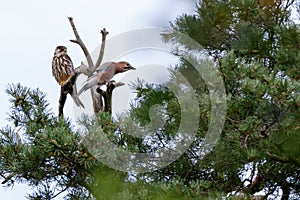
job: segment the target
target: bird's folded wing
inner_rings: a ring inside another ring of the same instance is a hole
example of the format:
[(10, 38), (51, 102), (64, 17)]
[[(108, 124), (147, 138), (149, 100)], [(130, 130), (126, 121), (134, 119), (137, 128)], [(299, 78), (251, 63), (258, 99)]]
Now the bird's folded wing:
[(98, 67), (97, 67), (95, 71), (98, 73), (100, 72), (107, 71), (111, 66), (114, 62), (108, 62), (104, 63)]
[(109, 70), (111, 66), (114, 62), (108, 62), (104, 63), (98, 67), (96, 69), (94, 73), (89, 76), (88, 77), (86, 81), (87, 82), (92, 78), (96, 76), (98, 73), (103, 72)]

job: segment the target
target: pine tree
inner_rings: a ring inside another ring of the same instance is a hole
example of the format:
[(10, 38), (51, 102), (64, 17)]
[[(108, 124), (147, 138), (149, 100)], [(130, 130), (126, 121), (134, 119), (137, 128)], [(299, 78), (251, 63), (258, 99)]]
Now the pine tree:
[[(280, 1), (276, 0), (202, 0), (197, 4), (195, 14), (179, 16), (171, 25), (172, 32), (163, 36), (169, 42), (188, 49), (189, 47), (176, 33), (185, 34), (197, 41), (215, 62), (214, 67), (223, 79), (226, 91), (227, 107), (225, 124), (221, 136), (213, 150), (202, 159), (198, 159), (199, 148), (203, 142), (210, 122), (211, 103), (209, 87), (201, 77), (196, 75), (196, 69), (182, 56), (175, 71), (184, 75), (196, 92), (199, 108), (188, 110), (192, 115), (194, 111), (199, 113), (199, 127), (193, 144), (177, 160), (165, 167), (149, 173), (126, 173), (117, 171), (102, 164), (83, 144), (82, 135), (86, 135), (88, 140), (93, 140), (93, 133), (87, 132), (83, 133), (76, 130), (68, 119), (58, 118), (49, 111), (49, 105), (44, 94), (38, 90), (33, 90), (20, 85), (12, 85), (6, 90), (11, 98), (11, 109), (9, 113), (10, 124), (0, 130), (0, 174), (3, 179), (2, 184), (12, 186), (17, 182), (24, 182), (37, 190), (28, 196), (29, 199), (51, 199), (62, 194), (68, 199), (223, 199), (253, 199), (256, 192), (263, 190), (265, 198), (298, 199), (300, 194), (300, 131), (300, 75), (299, 58), (300, 30), (291, 13), (297, 6), (297, 0)], [(87, 131), (96, 127), (102, 127), (105, 135), (120, 148), (137, 153), (149, 153), (157, 151), (160, 147), (175, 139), (182, 115), (179, 101), (166, 84), (156, 85), (140, 81), (131, 86), (137, 90), (137, 99), (127, 116), (123, 116), (117, 120), (105, 113), (101, 113), (94, 119), (84, 118), (80, 121)], [(155, 131), (147, 141), (125, 134), (135, 128), (122, 124), (129, 118), (135, 120), (137, 125), (143, 127), (157, 119), (164, 121), (161, 128)], [(158, 109), (159, 116), (148, 115), (151, 109)], [(279, 188), (283, 194), (278, 193)]]
[[(208, 90), (200, 76), (195, 76), (195, 69), (182, 57), (177, 69), (188, 78), (199, 95), (200, 109), (200, 120), (197, 140), (180, 158), (165, 168), (147, 175), (156, 181), (168, 181), (181, 180), (196, 199), (195, 184), (197, 192), (203, 195), (214, 194), (233, 195), (232, 198), (242, 194), (246, 197), (252, 198), (255, 193), (264, 190), (264, 198), (275, 196), (285, 199), (295, 199), (299, 198), (300, 189), (299, 185), (300, 175), (299, 166), (300, 162), (299, 101), (300, 88), (299, 79), (299, 54), (300, 30), (291, 13), (297, 6), (297, 2), (292, 0), (288, 1), (220, 0), (221, 1), (203, 0), (197, 4), (197, 12), (193, 15), (183, 15), (177, 18), (171, 25), (172, 31), (164, 35), (167, 41), (174, 43), (186, 49), (191, 47), (176, 33), (178, 32), (188, 35), (200, 44), (216, 62), (216, 67), (223, 79), (227, 95), (227, 112), (225, 124), (222, 134), (213, 151), (202, 160), (194, 161), (198, 146), (204, 138), (208, 125), (209, 110), (207, 110), (207, 98)], [(132, 111), (142, 123), (146, 118), (144, 116), (149, 104), (166, 90), (152, 89), (145, 84), (140, 91), (143, 95), (140, 100), (140, 105)], [(168, 117), (176, 118), (173, 110), (177, 107), (171, 103), (175, 101), (173, 96), (164, 95), (169, 97), (166, 108), (172, 107)], [(166, 128), (159, 136), (165, 138), (171, 134), (170, 128)], [(169, 121), (174, 122), (173, 127), (178, 126), (176, 119)], [(280, 188), (283, 195), (277, 194)]]

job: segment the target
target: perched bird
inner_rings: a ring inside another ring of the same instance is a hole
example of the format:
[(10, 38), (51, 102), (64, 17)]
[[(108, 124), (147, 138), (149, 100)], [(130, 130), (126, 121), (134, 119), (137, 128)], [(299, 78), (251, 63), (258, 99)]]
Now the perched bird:
[(87, 80), (83, 87), (80, 90), (78, 94), (79, 95), (83, 92), (94, 86), (98, 85), (102, 85), (110, 81), (114, 76), (116, 74), (125, 72), (129, 70), (135, 70), (135, 68), (131, 66), (128, 62), (124, 61), (120, 61), (122, 62), (108, 62), (103, 64), (97, 68), (95, 69), (96, 73), (90, 76)]
[[(72, 75), (74, 75), (74, 69), (73, 64), (71, 59), (67, 54), (67, 48), (64, 46), (57, 46), (55, 50), (52, 62), (52, 73), (56, 80), (59, 84), (61, 86), (63, 86)], [(80, 106), (84, 107), (84, 106), (78, 97), (77, 94), (76, 84), (74, 84), (66, 91), (70, 94), (73, 99), (74, 103), (78, 106)], [(65, 95), (64, 100), (64, 102), (66, 97)]]

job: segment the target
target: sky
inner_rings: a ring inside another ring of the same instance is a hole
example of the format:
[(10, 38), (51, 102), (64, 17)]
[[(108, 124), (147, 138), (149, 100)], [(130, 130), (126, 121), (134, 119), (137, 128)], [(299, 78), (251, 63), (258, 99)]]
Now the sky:
[[(58, 45), (65, 45), (68, 49), (68, 53), (71, 57), (75, 66), (79, 66), (80, 62), (84, 60), (84, 57), (79, 46), (68, 41), (74, 38), (67, 16), (73, 17), (78, 30), (87, 47), (92, 51), (100, 44), (101, 35), (99, 33), (101, 29), (105, 27), (109, 31), (108, 40), (125, 32), (148, 27), (156, 27), (165, 28), (179, 15), (183, 13), (193, 13), (196, 0), (128, 0), (124, 1), (120, 0), (89, 0), (85, 1), (73, 0), (53, 0), (49, 1), (31, 0), (15, 0), (7, 1), (1, 0), (0, 13), (0, 51), (1, 61), (0, 86), (0, 126), (2, 127), (8, 124), (6, 120), (9, 109), (9, 104), (8, 97), (5, 91), (9, 83), (20, 83), (24, 86), (32, 88), (38, 88), (47, 95), (47, 99), (50, 103), (50, 107), (54, 113), (57, 113), (58, 100), (59, 96), (59, 87), (52, 76), (51, 67), (51, 62), (55, 47)], [(17, 184), (12, 188), (6, 188), (0, 187), (0, 199), (25, 199), (25, 195), (31, 190), (25, 185)], [(146, 55), (138, 52), (125, 57), (138, 69), (142, 69), (146, 71), (153, 70), (148, 66), (153, 64), (153, 58), (142, 57)], [(169, 56), (168, 61), (158, 58), (166, 53), (149, 52), (149, 55), (153, 55), (157, 60), (155, 67), (163, 66), (162, 73), (158, 73), (157, 76), (163, 76), (158, 79), (164, 79), (167, 75), (162, 75), (166, 70), (169, 60), (171, 63), (173, 58)], [(65, 112), (70, 113), (73, 109), (73, 105), (69, 97), (66, 104)], [(137, 69), (136, 75), (141, 75)], [(127, 100), (122, 107), (126, 107)]]

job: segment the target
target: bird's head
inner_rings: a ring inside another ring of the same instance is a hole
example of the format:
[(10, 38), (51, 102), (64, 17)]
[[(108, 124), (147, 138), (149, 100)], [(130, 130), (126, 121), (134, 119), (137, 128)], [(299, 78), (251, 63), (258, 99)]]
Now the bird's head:
[(129, 63), (125, 61), (122, 61), (117, 63), (119, 65), (120, 69), (121, 72), (125, 72), (131, 70), (135, 70), (135, 68)]
[(55, 50), (55, 54), (62, 54), (67, 53), (67, 48), (64, 46), (57, 46)]

